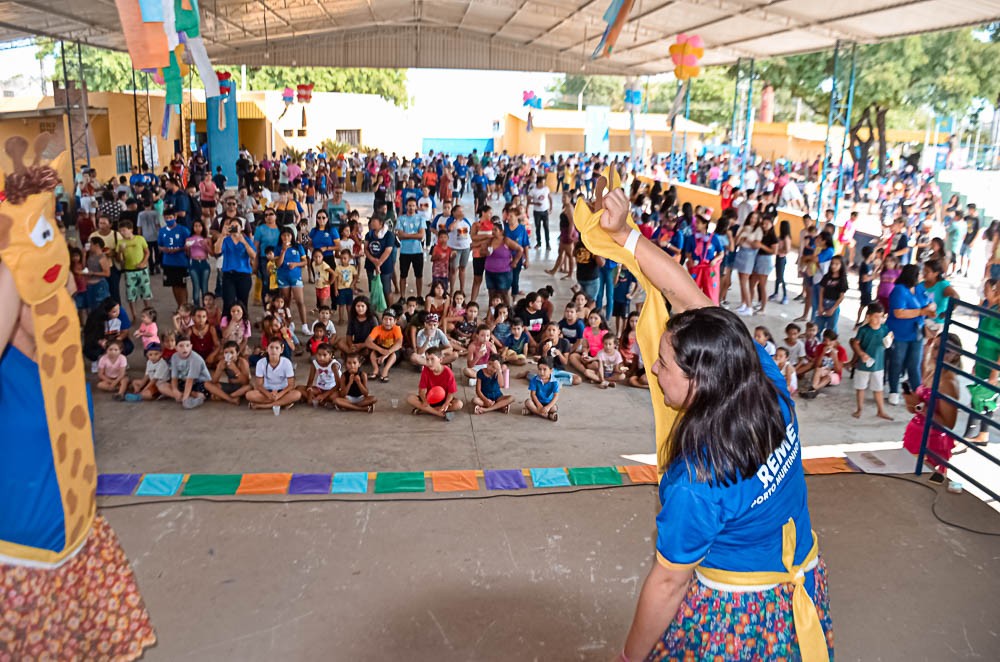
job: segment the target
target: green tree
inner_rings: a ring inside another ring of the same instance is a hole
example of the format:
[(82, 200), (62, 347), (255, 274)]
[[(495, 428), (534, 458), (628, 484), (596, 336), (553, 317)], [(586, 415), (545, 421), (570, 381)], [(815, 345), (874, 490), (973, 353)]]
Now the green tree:
[[(267, 67), (247, 67), (248, 88), (255, 90), (282, 89), (287, 86), (293, 87), (301, 83), (315, 83), (314, 92), (338, 92), (375, 94), (396, 105), (406, 107), (409, 101), (406, 85), (406, 71), (398, 69), (349, 69), (326, 67), (298, 68), (265, 66)], [(132, 89), (132, 69), (129, 54), (82, 45), (81, 58), (87, 89), (93, 91), (119, 92)], [(50, 56), (56, 57), (55, 71), (51, 80), (61, 83), (63, 76), (61, 53), (58, 42), (46, 39), (38, 39), (36, 57), (40, 59)], [(80, 78), (76, 45), (66, 45), (66, 69), (71, 81)], [(223, 65), (214, 68), (218, 71), (229, 71), (239, 86), (241, 68)], [(203, 88), (199, 75), (190, 79), (193, 88)], [(162, 88), (149, 78), (150, 88)], [(141, 87), (144, 83), (137, 71), (137, 82)]]
[[(556, 109), (576, 108), (581, 90), (583, 105), (607, 105), (614, 111), (624, 111), (624, 92), (626, 79), (622, 76), (593, 76), (567, 75), (547, 90), (555, 96), (548, 107)], [(693, 82), (691, 89), (691, 119), (706, 124), (726, 125), (732, 111), (733, 77), (728, 68), (718, 67), (705, 70)], [(648, 97), (646, 101), (646, 110), (651, 113), (669, 113), (675, 106), (678, 92), (677, 83), (673, 81), (662, 81), (648, 82), (640, 80), (644, 96)], [(679, 110), (683, 112), (682, 104)]]
[[(866, 169), (869, 151), (877, 140), (879, 170), (884, 172), (886, 165), (886, 126), (912, 125), (915, 116), (933, 114), (966, 117), (982, 99), (994, 99), (1000, 84), (1000, 45), (978, 38), (970, 28), (949, 32), (935, 33), (875, 44), (858, 46), (856, 83), (850, 131), (852, 146), (861, 149), (861, 167)], [(815, 113), (825, 117), (829, 109), (829, 81), (833, 72), (832, 53), (826, 52), (766, 60), (757, 65), (761, 80), (800, 98)], [(849, 70), (842, 62), (841, 75), (846, 77)]]

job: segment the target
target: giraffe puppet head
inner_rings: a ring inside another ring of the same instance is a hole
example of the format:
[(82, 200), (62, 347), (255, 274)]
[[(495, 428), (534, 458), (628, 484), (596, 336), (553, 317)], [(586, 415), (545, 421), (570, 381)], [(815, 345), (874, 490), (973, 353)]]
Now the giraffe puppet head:
[(20, 136), (10, 137), (4, 145), (5, 152), (14, 164), (14, 171), (7, 174), (3, 181), (4, 202), (0, 204), (0, 255), (12, 274), (21, 297), (27, 304), (36, 304), (47, 299), (64, 286), (69, 275), (69, 260), (67, 244), (56, 226), (54, 189), (61, 182), (57, 171), (62, 155), (51, 165), (40, 165), (41, 155), (50, 140), (50, 134), (41, 134), (35, 141), (35, 156), (32, 165), (24, 164), (29, 142)]

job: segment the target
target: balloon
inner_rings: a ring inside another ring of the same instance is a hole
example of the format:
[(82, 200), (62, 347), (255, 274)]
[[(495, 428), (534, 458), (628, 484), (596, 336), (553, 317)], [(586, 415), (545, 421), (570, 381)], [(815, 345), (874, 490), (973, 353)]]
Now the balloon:
[(435, 405), (441, 403), (445, 399), (446, 395), (444, 388), (440, 386), (434, 386), (428, 390), (427, 397), (428, 403)]

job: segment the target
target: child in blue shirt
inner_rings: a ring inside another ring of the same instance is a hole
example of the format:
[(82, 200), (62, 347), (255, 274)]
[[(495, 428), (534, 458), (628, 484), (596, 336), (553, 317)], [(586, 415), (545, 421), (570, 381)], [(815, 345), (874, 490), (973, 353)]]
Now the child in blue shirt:
[(504, 357), (507, 362), (513, 365), (524, 365), (527, 360), (527, 355), (530, 349), (531, 343), (531, 338), (525, 329), (523, 320), (519, 317), (515, 316), (511, 321), (511, 334), (503, 343), (505, 348), (504, 353)]
[(524, 403), (522, 414), (526, 416), (533, 414), (545, 418), (554, 422), (558, 421), (557, 405), (560, 383), (552, 377), (552, 359), (546, 355), (539, 362), (537, 375), (532, 376), (529, 382), (529, 397)]
[(477, 372), (476, 393), (473, 399), (475, 414), (479, 415), (491, 411), (501, 411), (505, 414), (509, 412), (510, 405), (513, 401), (513, 396), (503, 394), (500, 385), (500, 379), (503, 373), (500, 356), (494, 353), (489, 356), (487, 364)]

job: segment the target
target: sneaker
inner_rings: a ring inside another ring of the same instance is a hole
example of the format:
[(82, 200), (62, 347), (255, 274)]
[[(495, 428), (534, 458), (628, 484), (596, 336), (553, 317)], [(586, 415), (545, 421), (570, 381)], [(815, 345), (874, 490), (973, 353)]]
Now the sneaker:
[(789, 301), (786, 295), (781, 301), (782, 306), (783, 305), (787, 305), (789, 302)]
[(126, 393), (123, 399), (127, 402), (142, 402), (142, 395), (135, 393)]
[(753, 310), (749, 307), (745, 305), (741, 305), (736, 311), (736, 314), (743, 316), (749, 316), (753, 314)]
[(948, 492), (958, 494), (964, 492), (964, 487), (962, 483), (954, 480), (949, 480), (948, 486), (946, 488)]
[(445, 413), (444, 420), (447, 422), (451, 422), (454, 418), (454, 413), (450, 411), (449, 411)]
[(91, 372), (95, 374), (99, 373), (98, 363), (97, 361), (93, 361), (91, 365)]
[(312, 334), (312, 330), (311, 329), (306, 323), (302, 323), (301, 325), (301, 329), (304, 334), (308, 336)]
[(183, 401), (182, 405), (184, 409), (193, 409), (199, 407), (204, 404), (204, 398), (194, 397), (189, 397)]
[(777, 301), (778, 299), (778, 294), (776, 293), (767, 298), (769, 299), (767, 300), (773, 301)]
[(887, 400), (888, 404), (895, 406), (899, 406), (901, 403), (901, 397), (899, 393), (889, 393)]

